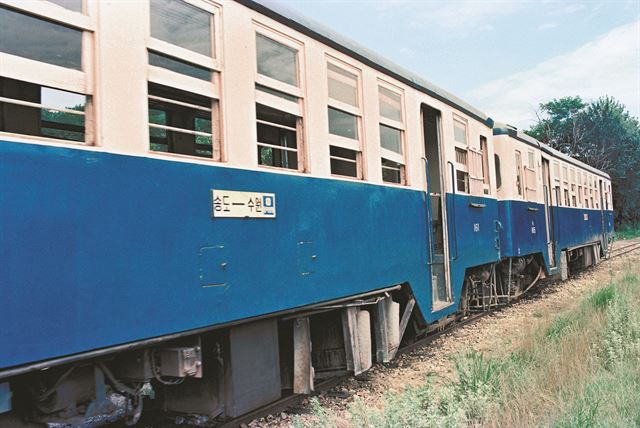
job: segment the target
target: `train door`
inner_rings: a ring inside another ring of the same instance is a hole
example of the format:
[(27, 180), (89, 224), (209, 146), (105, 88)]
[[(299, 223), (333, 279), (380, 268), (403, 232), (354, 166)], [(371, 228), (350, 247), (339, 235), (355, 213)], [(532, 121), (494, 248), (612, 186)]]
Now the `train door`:
[(423, 124), (423, 135), (425, 150), (425, 171), (427, 186), (427, 201), (429, 250), (428, 251), (429, 269), (432, 280), (432, 309), (436, 311), (451, 304), (451, 297), (447, 240), (446, 206), (443, 202), (444, 188), (444, 182), (441, 165), (443, 164), (441, 145), (441, 112), (425, 105), (421, 109)]
[(550, 267), (554, 267), (556, 265), (555, 256), (555, 248), (556, 242), (554, 222), (553, 199), (551, 195), (551, 190), (550, 169), (549, 160), (543, 157), (542, 160), (543, 185), (545, 210), (546, 228), (546, 235)]
[(599, 199), (599, 204), (601, 213), (601, 230), (600, 228), (601, 236), (601, 242), (603, 247), (603, 251), (606, 253), (608, 249), (608, 243), (605, 225), (605, 207), (604, 188), (602, 179), (598, 179)]

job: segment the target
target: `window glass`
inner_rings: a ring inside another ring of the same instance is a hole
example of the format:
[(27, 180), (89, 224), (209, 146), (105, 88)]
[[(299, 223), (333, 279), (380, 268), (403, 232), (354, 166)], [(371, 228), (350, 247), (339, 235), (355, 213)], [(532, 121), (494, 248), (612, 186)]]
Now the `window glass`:
[(279, 91), (270, 88), (262, 85), (256, 84), (255, 86), (257, 90), (276, 96), (283, 99), (294, 103), (298, 103), (299, 102), (299, 98), (295, 96)]
[(0, 77), (0, 96), (20, 102), (26, 102), (32, 105), (27, 105), (4, 101), (0, 102), (0, 131), (37, 136), (42, 136), (78, 142), (85, 142), (85, 110), (88, 98), (84, 95), (77, 94), (45, 87), (31, 83)]
[(158, 39), (189, 50), (211, 57), (213, 52), (212, 45), (212, 15), (208, 12), (179, 0), (151, 0), (150, 14), (151, 36)]
[(298, 117), (260, 104), (256, 104), (257, 131), (258, 143), (258, 164), (263, 165), (291, 169), (298, 169), (297, 138), (297, 125)]
[(498, 189), (500, 189), (502, 184), (501, 175), (500, 157), (496, 154), (494, 154), (495, 167), (496, 173), (496, 185)]
[(381, 116), (395, 121), (402, 122), (402, 100), (401, 95), (391, 91), (379, 85), (379, 102), (380, 114)]
[(64, 67), (80, 70), (82, 69), (82, 31), (74, 29), (0, 7), (0, 52), (16, 55), (30, 59)]
[(358, 140), (357, 117), (351, 114), (329, 107), (328, 111), (329, 133), (335, 135)]
[(257, 69), (258, 73), (263, 75), (294, 86), (298, 86), (297, 75), (297, 51), (287, 46), (260, 34), (256, 34), (257, 64)]
[(528, 168), (530, 169), (534, 169), (535, 163), (534, 152), (530, 151), (528, 153)]
[(463, 192), (468, 193), (469, 191), (469, 177), (467, 172), (461, 170), (457, 170), (456, 173), (456, 183), (457, 189), (459, 192)]
[(335, 146), (330, 146), (330, 155), (331, 173), (337, 175), (353, 177), (358, 177), (357, 158), (357, 153), (356, 151)]
[(153, 52), (149, 52), (149, 64), (155, 66), (164, 68), (175, 72), (206, 81), (211, 81), (212, 77), (212, 72), (208, 69), (193, 65), (183, 61), (175, 59), (165, 55)]
[(83, 6), (82, 1), (83, 0), (48, 0), (49, 2), (54, 3), (65, 8), (73, 11), (82, 13)]
[(402, 131), (385, 125), (380, 124), (380, 135), (381, 147), (399, 154), (402, 154), (402, 139), (401, 135)]
[(454, 140), (462, 144), (467, 145), (467, 143), (466, 124), (462, 122), (455, 120), (454, 121)]
[(335, 100), (357, 107), (358, 101), (357, 76), (338, 67), (328, 62), (328, 77), (329, 97)]
[(404, 165), (382, 158), (381, 162), (382, 166), (382, 175), (383, 181), (392, 183), (396, 183), (401, 184), (403, 181), (403, 171)]
[(157, 151), (209, 158), (213, 158), (212, 111), (212, 99), (156, 84), (149, 84), (149, 119), (150, 147), (151, 151)]

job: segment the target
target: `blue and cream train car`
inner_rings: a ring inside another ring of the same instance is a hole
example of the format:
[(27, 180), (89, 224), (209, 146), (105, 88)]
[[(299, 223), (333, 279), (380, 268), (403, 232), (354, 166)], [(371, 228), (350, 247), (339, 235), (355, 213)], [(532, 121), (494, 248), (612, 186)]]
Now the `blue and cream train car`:
[(497, 191), (499, 202), (499, 220), (502, 228), (501, 239), (502, 258), (515, 258), (522, 266), (524, 260), (535, 255), (546, 269), (546, 274), (558, 274), (566, 278), (568, 265), (589, 265), (607, 253), (613, 236), (613, 212), (610, 177), (605, 173), (557, 151), (508, 125), (495, 124), (493, 139), (497, 172), (500, 178)]
[[(543, 270), (553, 275), (565, 252), (597, 242), (599, 225), (611, 227), (610, 185), (606, 176), (514, 133), (494, 137), (493, 120), (462, 100), (321, 26), (275, 5), (252, 1), (158, 0), (132, 2), (84, 0), (21, 2), (0, 0), (0, 325), (0, 426), (95, 426), (121, 419), (135, 425), (148, 407), (173, 415), (199, 415), (199, 421), (231, 419), (292, 392), (310, 392), (318, 379), (367, 370), (374, 361), (388, 361), (406, 343), (470, 311), (494, 306), (516, 294), (512, 289), (530, 287)], [(556, 160), (597, 180), (582, 192), (590, 207), (545, 207), (542, 192), (518, 203), (508, 169), (511, 143), (533, 148), (536, 161)], [(588, 235), (547, 232), (545, 212), (557, 217), (554, 227), (592, 228)], [(527, 222), (512, 219), (522, 213), (535, 217), (537, 240), (527, 241)], [(515, 274), (527, 255), (526, 275)]]

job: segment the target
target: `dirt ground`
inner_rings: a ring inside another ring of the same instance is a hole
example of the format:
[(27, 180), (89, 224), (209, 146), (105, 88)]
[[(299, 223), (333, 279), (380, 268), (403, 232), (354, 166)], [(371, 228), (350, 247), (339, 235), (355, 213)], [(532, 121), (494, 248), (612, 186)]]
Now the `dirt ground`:
[[(367, 372), (357, 378), (349, 378), (330, 390), (319, 394), (320, 403), (329, 411), (341, 415), (356, 395), (364, 400), (367, 405), (377, 407), (381, 405), (386, 392), (400, 392), (408, 386), (416, 386), (424, 383), (427, 376), (433, 374), (441, 380), (451, 376), (454, 370), (451, 356), (474, 350), (480, 352), (495, 354), (509, 352), (512, 340), (520, 335), (526, 325), (534, 318), (538, 318), (549, 312), (557, 312), (567, 306), (574, 300), (606, 284), (633, 265), (640, 263), (640, 249), (628, 254), (605, 261), (596, 267), (581, 273), (565, 282), (558, 282), (547, 285), (536, 293), (494, 314), (483, 318), (472, 324), (464, 326), (444, 335), (425, 347), (400, 356), (392, 362), (385, 364), (377, 364)], [(252, 421), (248, 427), (292, 427), (293, 414), (308, 414), (308, 400), (304, 400), (302, 406), (279, 414)], [(634, 241), (621, 241), (615, 244), (619, 248)]]

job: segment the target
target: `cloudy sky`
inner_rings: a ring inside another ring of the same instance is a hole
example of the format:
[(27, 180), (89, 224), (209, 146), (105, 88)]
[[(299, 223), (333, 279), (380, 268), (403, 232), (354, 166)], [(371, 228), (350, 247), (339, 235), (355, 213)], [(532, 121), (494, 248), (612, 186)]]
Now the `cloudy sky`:
[(579, 95), (586, 99), (593, 99), (603, 95), (611, 95), (623, 102), (635, 117), (640, 117), (640, 0), (578, 1), (541, 0), (537, 1), (458, 0), (446, 1), (418, 0), (333, 0), (277, 0), (293, 9), (319, 21), (463, 98), (495, 119), (526, 128), (535, 120), (538, 103), (563, 96)]

